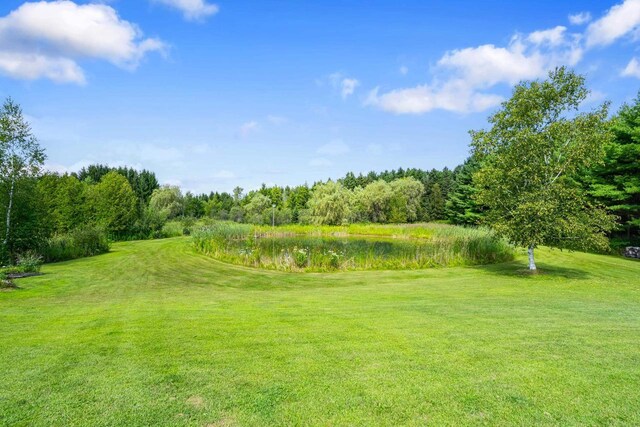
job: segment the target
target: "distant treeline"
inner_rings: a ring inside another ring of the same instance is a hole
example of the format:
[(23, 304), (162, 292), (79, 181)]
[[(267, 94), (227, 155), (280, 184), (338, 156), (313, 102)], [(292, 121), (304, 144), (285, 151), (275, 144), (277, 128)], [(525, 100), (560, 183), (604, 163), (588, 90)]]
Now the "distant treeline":
[[(257, 224), (345, 224), (357, 222), (394, 223), (441, 221), (462, 225), (482, 224), (485, 209), (477, 204), (474, 195), (477, 191), (474, 174), (483, 167), (480, 161), (472, 157), (452, 170), (399, 169), (363, 174), (348, 173), (339, 179), (296, 186), (265, 186), (246, 192), (238, 186), (231, 192), (212, 192), (208, 194), (183, 193), (178, 187), (160, 186), (154, 172), (123, 167), (115, 168), (104, 165), (93, 165), (71, 174), (45, 173), (40, 172), (44, 156), (17, 106), (9, 99), (0, 113), (0, 132), (18, 148), (12, 148), (0, 163), (4, 172), (0, 184), (0, 203), (6, 210), (2, 256), (6, 263), (26, 251), (40, 251), (46, 258), (56, 259), (97, 251), (93, 249), (67, 250), (68, 255), (48, 257), (46, 252), (55, 236), (58, 247), (54, 253), (64, 253), (60, 242), (80, 241), (84, 238), (118, 240), (155, 238), (166, 236), (165, 225), (168, 221), (207, 218)], [(640, 233), (640, 97), (631, 105), (625, 105), (609, 122), (613, 137), (601, 164), (571, 177), (585, 189), (592, 201), (605, 206), (618, 217), (619, 226), (613, 236), (623, 244), (638, 242)], [(84, 248), (104, 248), (104, 244), (84, 242)]]

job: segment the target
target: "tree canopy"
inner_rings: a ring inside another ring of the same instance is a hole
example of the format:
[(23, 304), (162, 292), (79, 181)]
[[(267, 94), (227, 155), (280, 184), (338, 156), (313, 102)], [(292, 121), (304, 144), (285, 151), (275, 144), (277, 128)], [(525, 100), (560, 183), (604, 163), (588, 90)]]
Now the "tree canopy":
[(477, 200), (488, 208), (486, 220), (496, 231), (517, 245), (527, 247), (530, 255), (530, 269), (535, 270), (534, 249), (539, 245), (548, 245), (560, 248), (589, 249), (605, 249), (608, 244), (606, 233), (614, 224), (612, 217), (602, 208), (591, 203), (575, 180), (575, 172), (594, 165), (601, 159), (606, 145), (611, 141), (611, 133), (607, 119), (608, 103), (587, 112), (580, 111), (580, 106), (589, 93), (584, 84), (584, 78), (564, 68), (558, 68), (550, 73), (546, 81), (522, 82), (516, 86), (510, 99), (504, 102), (499, 110), (489, 118), (490, 130), (471, 131), (473, 152), (483, 163), (482, 167), (474, 176), (477, 186)]

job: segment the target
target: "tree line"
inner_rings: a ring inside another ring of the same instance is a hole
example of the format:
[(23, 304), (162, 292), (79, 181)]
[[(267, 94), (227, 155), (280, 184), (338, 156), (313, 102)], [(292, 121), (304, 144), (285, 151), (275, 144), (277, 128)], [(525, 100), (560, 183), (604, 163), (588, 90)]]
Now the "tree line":
[(341, 224), (357, 222), (392, 223), (439, 221), (468, 226), (488, 224), (515, 243), (529, 247), (546, 244), (562, 247), (576, 247), (575, 241), (595, 242), (593, 236), (612, 236), (624, 244), (637, 242), (640, 235), (640, 96), (609, 118), (607, 103), (588, 113), (578, 110), (588, 93), (581, 76), (562, 68), (554, 71), (546, 81), (523, 82), (515, 87), (512, 97), (489, 119), (490, 129), (471, 132), (471, 155), (464, 163), (451, 170), (398, 169), (364, 174), (350, 172), (338, 179), (295, 186), (265, 186), (246, 192), (238, 186), (232, 192), (184, 193), (176, 186), (160, 186), (154, 172), (106, 165), (91, 165), (73, 173), (62, 174), (42, 171), (45, 156), (17, 104), (9, 98), (0, 110), (0, 205), (5, 209), (2, 257), (6, 263), (25, 251), (38, 250), (50, 239), (89, 227), (115, 240), (140, 239), (163, 237), (167, 221), (207, 218), (259, 224), (313, 223), (318, 224)]

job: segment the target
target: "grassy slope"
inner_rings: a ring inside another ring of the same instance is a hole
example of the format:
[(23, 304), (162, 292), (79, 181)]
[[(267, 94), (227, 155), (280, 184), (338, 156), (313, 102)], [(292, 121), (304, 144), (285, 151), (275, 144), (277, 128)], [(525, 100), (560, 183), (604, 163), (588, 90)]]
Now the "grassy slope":
[(640, 424), (640, 262), (576, 253), (539, 251), (540, 266), (550, 274), (521, 276), (524, 261), (484, 268), (458, 268), (421, 271), (318, 274), (286, 274), (228, 266), (192, 252), (184, 239), (117, 244), (109, 255), (45, 266), (43, 276), (18, 281), (22, 290), (0, 293), (0, 425), (59, 426), (88, 425), (290, 425), (559, 424), (563, 425)]

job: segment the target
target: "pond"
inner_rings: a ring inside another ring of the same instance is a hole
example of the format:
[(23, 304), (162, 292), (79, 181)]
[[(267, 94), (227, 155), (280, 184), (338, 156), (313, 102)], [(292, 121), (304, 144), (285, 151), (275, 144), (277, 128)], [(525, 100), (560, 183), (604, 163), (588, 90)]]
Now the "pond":
[(403, 239), (356, 236), (340, 237), (288, 236), (277, 237), (234, 239), (226, 239), (217, 241), (209, 252), (216, 258), (237, 264), (290, 271), (311, 271), (422, 268), (483, 264), (508, 260), (512, 252), (503, 250), (501, 242), (497, 242), (493, 239)]

